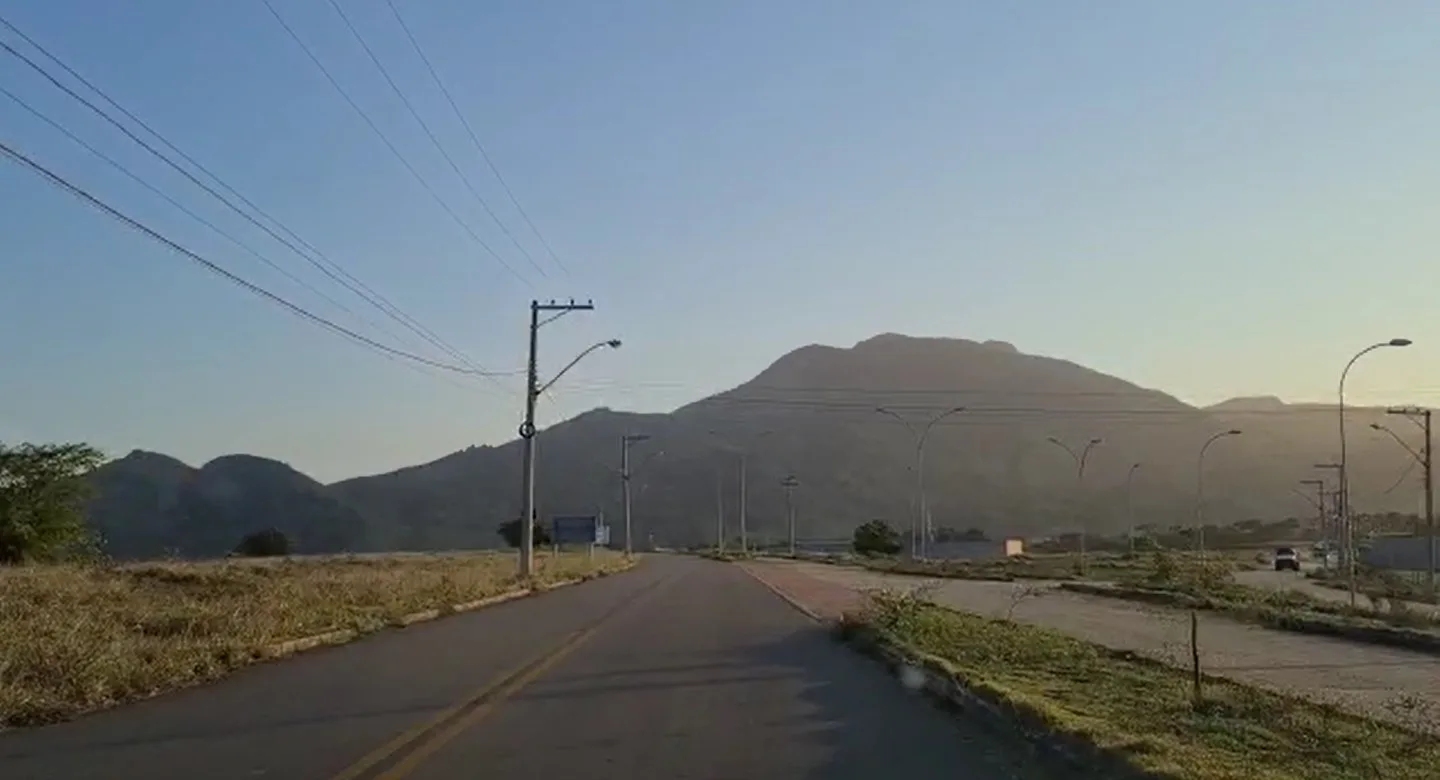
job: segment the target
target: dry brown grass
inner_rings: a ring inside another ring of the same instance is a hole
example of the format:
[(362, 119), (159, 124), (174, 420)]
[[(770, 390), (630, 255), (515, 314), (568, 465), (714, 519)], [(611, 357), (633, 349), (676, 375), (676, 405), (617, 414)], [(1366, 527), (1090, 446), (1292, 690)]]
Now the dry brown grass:
[[(442, 609), (518, 589), (514, 553), (459, 553), (83, 566), (35, 566), (0, 569), (0, 728), (43, 723), (217, 678), (263, 657), (271, 645), (331, 630), (352, 629), (362, 633), (395, 624), (402, 616), (429, 609)], [(623, 568), (621, 555), (597, 551), (592, 567), (583, 553), (537, 554), (538, 584)]]

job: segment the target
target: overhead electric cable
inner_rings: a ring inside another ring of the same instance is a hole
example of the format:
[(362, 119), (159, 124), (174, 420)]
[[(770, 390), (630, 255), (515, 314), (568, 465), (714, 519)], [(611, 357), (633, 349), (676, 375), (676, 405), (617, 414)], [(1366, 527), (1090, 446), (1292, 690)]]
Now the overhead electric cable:
[(550, 258), (564, 273), (568, 274), (569, 270), (556, 254), (550, 244), (530, 217), (492, 160), (476, 132), (468, 120), (415, 36), (392, 0), (386, 0), (399, 25), (426, 67), (435, 83), (466, 130), (476, 149), (516, 209), (547, 253)]
[(95, 196), (0, 140), (0, 153), (41, 177), (49, 183), (66, 191), (105, 214), (253, 294), (271, 302), (310, 322), (367, 347), (421, 364), (459, 374), (495, 378), (470, 368), (437, 361), (384, 344), (347, 328), (286, 299), (227, 270), (104, 202)]
[(441, 350), (483, 373), (485, 369), (350, 274), (273, 217), (269, 215), (175, 145), (8, 21), (0, 16), (0, 23), (21, 38), (128, 118), (259, 214), (274, 223), (316, 256), (311, 257), (266, 225), (203, 182), (199, 181), (193, 174), (145, 141), (103, 109), (76, 92), (33, 60), (0, 40), (0, 49), (17, 58), (56, 87), (118, 129), (134, 142), (296, 254), (319, 269), (327, 276)]
[(533, 290), (533, 285), (476, 233), (443, 199), (390, 140), (378, 126), (341, 85), (329, 70), (304, 41), (284, 19), (269, 0), (261, 0), (272, 15), (288, 35), (302, 50), (310, 61), (319, 69), (326, 79), (409, 172), (422, 187), (467, 235), (497, 261), (514, 277)]
[(532, 267), (543, 276), (549, 277), (543, 267), (539, 265), (525, 248), (514, 236), (448, 152), (430, 127), (392, 77), (388, 70), (336, 0), (330, 0), (330, 4), (351, 34), (364, 50), (392, 90), (422, 129), (453, 171), (491, 219), (510, 240)]
[[(244, 250), (291, 281), (353, 316), (360, 317), (353, 310), (294, 274), (248, 244), (187, 207), (163, 191), (85, 141), (61, 124), (1, 85), (0, 93), (23, 109), (116, 170), (222, 237)], [(366, 324), (383, 332), (383, 328), (361, 318)], [(398, 338), (392, 333), (386, 333), (393, 338)]]

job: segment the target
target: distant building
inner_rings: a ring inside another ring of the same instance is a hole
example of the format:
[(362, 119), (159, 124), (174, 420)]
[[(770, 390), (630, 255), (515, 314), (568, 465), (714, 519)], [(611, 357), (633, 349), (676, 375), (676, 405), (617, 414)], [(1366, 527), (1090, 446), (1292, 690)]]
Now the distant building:
[(827, 554), (831, 555), (852, 552), (852, 539), (845, 538), (843, 539), (797, 539), (796, 546), (798, 551), (819, 554)]
[[(1023, 539), (1016, 537), (1008, 537), (998, 540), (932, 541), (926, 545), (926, 558), (945, 560), (994, 560), (1025, 554), (1025, 544)], [(797, 543), (797, 550), (808, 553), (833, 555), (851, 552), (853, 542), (849, 539), (799, 539)], [(908, 556), (910, 540), (908, 534), (901, 534), (902, 556)]]
[(975, 540), (932, 542), (926, 545), (926, 557), (933, 559), (952, 560), (973, 560), (978, 561), (1003, 559), (1024, 554), (1024, 540), (1015, 536), (996, 540)]
[(1367, 548), (1360, 551), (1359, 560), (1365, 565), (1381, 569), (1419, 571), (1428, 569), (1427, 543), (1430, 541), (1428, 536), (1381, 536), (1369, 540)]

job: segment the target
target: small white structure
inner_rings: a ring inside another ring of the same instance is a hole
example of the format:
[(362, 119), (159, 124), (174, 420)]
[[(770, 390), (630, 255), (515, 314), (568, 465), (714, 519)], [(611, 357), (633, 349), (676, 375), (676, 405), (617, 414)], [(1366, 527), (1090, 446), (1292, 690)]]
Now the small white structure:
[(939, 541), (929, 543), (926, 547), (926, 557), (933, 559), (952, 560), (997, 560), (1024, 554), (1024, 540), (1016, 537), (1008, 537), (999, 540), (959, 541)]

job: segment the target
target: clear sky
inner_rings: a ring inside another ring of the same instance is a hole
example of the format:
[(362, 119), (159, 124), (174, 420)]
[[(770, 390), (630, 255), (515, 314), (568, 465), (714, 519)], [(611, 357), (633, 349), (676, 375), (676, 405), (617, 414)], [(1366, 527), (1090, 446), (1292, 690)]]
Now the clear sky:
[[(334, 89), (258, 0), (4, 0), (0, 13), (331, 259), (490, 370), (521, 367), (529, 297), (592, 297), (598, 307), (545, 328), (541, 361), (551, 372), (590, 342), (619, 336), (626, 346), (587, 359), (541, 407), (544, 423), (599, 405), (658, 412), (746, 380), (789, 349), (815, 342), (846, 346), (881, 332), (1007, 340), (1025, 351), (1064, 357), (1200, 403), (1251, 393), (1323, 401), (1350, 353), (1376, 340), (1408, 335), (1416, 346), (1372, 356), (1351, 377), (1355, 401), (1435, 403), (1440, 391), (1440, 5), (1426, 0), (1362, 3), (1347, 0), (1031, 2), (776, 0), (394, 0), (496, 164), (569, 273), (552, 262), (485, 166), (383, 0), (339, 2), (456, 162), (547, 275), (537, 272), (470, 195), (325, 0), (271, 1), (449, 207), (533, 286), (520, 282), (455, 224)], [(248, 294), (105, 217), (11, 162), (0, 161), (0, 439), (91, 440), (117, 456), (135, 447), (163, 451), (195, 464), (236, 450), (279, 458), (325, 481), (379, 471), (510, 438), (520, 415), (519, 380), (439, 379), (350, 344)], [(385, 342), (408, 347), (288, 280), (0, 96), (0, 139), (227, 269)], [(195, 211), (375, 323), (379, 315), (0, 51), (0, 84)], [(1, 27), (0, 39), (33, 57), (33, 50)]]

